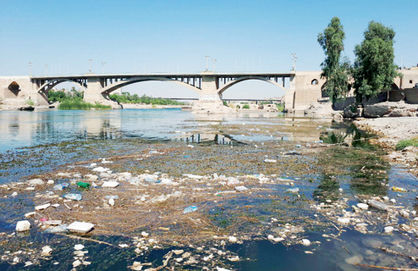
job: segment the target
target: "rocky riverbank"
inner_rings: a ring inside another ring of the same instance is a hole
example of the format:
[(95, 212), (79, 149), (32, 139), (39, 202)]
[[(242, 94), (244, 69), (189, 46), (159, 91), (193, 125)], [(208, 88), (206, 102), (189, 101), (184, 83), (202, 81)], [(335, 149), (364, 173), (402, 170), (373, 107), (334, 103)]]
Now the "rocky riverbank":
[(418, 176), (418, 147), (414, 146), (408, 146), (402, 149), (396, 150), (396, 145), (403, 140), (414, 139), (418, 138), (418, 117), (383, 117), (385, 118), (363, 119), (354, 120), (354, 124), (361, 129), (366, 130), (378, 135), (379, 137), (373, 141), (384, 147), (388, 152), (387, 158), (394, 163), (399, 163), (405, 165), (410, 172), (416, 176)]

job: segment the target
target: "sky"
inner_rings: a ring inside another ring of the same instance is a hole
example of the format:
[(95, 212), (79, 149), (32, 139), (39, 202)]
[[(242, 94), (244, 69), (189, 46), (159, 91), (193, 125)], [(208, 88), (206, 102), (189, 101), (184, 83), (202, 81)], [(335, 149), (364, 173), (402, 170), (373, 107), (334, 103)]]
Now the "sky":
[[(296, 71), (319, 70), (324, 57), (323, 52), (317, 41), (317, 35), (326, 27), (333, 16), (339, 16), (346, 34), (344, 55), (354, 62), (353, 47), (361, 42), (368, 23), (373, 20), (393, 28), (396, 32), (395, 43), (395, 64), (405, 66), (415, 66), (418, 62), (418, 0), (282, 0), (224, 1), (220, 0), (200, 1), (150, 0), (117, 1), (69, 0), (65, 1), (47, 0), (2, 0), (0, 12), (0, 75), (59, 75), (92, 73), (198, 73), (208, 68), (216, 72), (289, 72), (292, 66), (291, 53), (297, 56)], [(254, 98), (277, 97), (283, 95), (282, 90), (265, 82), (257, 81), (246, 81), (231, 87), (223, 96), (229, 98)], [(136, 93), (162, 97), (196, 97), (189, 89), (170, 82), (147, 82), (130, 85), (126, 90)]]

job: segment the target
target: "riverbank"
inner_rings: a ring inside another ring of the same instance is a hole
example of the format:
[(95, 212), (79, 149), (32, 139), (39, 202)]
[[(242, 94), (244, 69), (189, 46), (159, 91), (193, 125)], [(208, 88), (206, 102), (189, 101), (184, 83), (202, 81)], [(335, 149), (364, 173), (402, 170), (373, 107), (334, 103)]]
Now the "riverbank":
[(396, 146), (400, 141), (414, 139), (418, 138), (418, 117), (383, 117), (385, 118), (361, 119), (355, 120), (354, 123), (358, 128), (371, 132), (379, 136), (374, 142), (384, 147), (388, 152), (387, 158), (392, 162), (396, 163), (400, 163), (406, 166), (409, 171), (416, 176), (418, 176), (418, 147), (410, 146), (402, 149), (396, 150)]
[(176, 108), (185, 109), (189, 109), (192, 107), (189, 105), (165, 105), (141, 104), (125, 103), (121, 103), (122, 108), (125, 109), (171, 109)]

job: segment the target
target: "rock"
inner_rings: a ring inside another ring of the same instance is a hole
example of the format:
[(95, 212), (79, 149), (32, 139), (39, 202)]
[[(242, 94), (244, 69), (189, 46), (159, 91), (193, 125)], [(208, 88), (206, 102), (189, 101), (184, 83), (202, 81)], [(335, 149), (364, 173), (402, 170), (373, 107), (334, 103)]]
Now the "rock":
[(339, 219), (338, 217), (338, 222), (341, 224), (346, 225), (350, 223), (350, 218), (344, 217), (340, 217)]
[(50, 203), (46, 203), (46, 204), (35, 206), (35, 210), (37, 210), (37, 211), (46, 209), (52, 205)]
[(275, 159), (265, 159), (264, 162), (269, 163), (275, 163), (278, 161)]
[(180, 255), (184, 253), (184, 250), (180, 249), (178, 250), (173, 250), (173, 253), (176, 255)]
[(299, 192), (299, 188), (290, 188), (286, 190), (287, 192), (294, 193), (298, 193)]
[(409, 218), (409, 215), (408, 211), (404, 210), (400, 210), (399, 212), (401, 216), (405, 218)]
[(45, 182), (41, 179), (37, 178), (36, 179), (32, 179), (27, 182), (31, 185), (37, 186), (35, 185), (43, 185), (44, 183)]
[(114, 188), (120, 185), (119, 184), (119, 183), (115, 181), (105, 181), (102, 185), (103, 188)]
[(68, 230), (72, 232), (81, 233), (86, 233), (90, 231), (94, 228), (94, 224), (85, 222), (79, 222), (77, 221), (72, 223), (68, 226)]
[(234, 256), (232, 257), (228, 257), (228, 260), (232, 262), (236, 262), (240, 260), (239, 256)]
[(248, 190), (248, 188), (244, 186), (236, 186), (235, 189), (236, 190), (240, 192), (242, 192)]
[(109, 171), (109, 168), (101, 167), (100, 166), (95, 168), (91, 171), (102, 173), (103, 172), (105, 172)]
[(384, 228), (384, 232), (387, 233), (392, 233), (394, 229), (392, 226), (388, 226)]
[(345, 261), (346, 263), (354, 265), (357, 264), (361, 263), (361, 262), (363, 259), (364, 258), (360, 255), (356, 255), (345, 259)]
[(310, 240), (306, 239), (302, 239), (302, 244), (305, 246), (310, 246), (311, 244)]
[(374, 200), (369, 200), (368, 202), (370, 206), (371, 206), (377, 209), (387, 211), (389, 210), (389, 206), (386, 204), (385, 203)]
[(368, 118), (372, 118), (381, 117), (384, 115), (388, 114), (391, 112), (390, 107), (388, 103), (376, 103), (378, 104), (365, 105), (363, 113), (364, 117)]
[(41, 256), (46, 257), (51, 256), (52, 250), (52, 248), (51, 247), (47, 245), (47, 246), (42, 247), (42, 249)]
[(48, 225), (56, 226), (61, 224), (62, 222), (62, 220), (48, 220), (44, 222), (43, 223), (43, 224)]
[(84, 249), (85, 246), (81, 244), (78, 244), (74, 245), (74, 250), (80, 251), (80, 250)]
[(130, 269), (138, 271), (142, 270), (143, 265), (139, 262), (135, 261), (134, 261), (132, 265), (131, 264)]
[(29, 212), (24, 215), (26, 219), (27, 218), (33, 216), (37, 213), (35, 212)]
[(21, 220), (23, 221), (18, 221), (16, 225), (16, 230), (17, 232), (21, 232), (30, 230), (31, 225), (29, 221), (27, 220)]
[(369, 206), (368, 205), (368, 204), (363, 203), (359, 203), (358, 202), (357, 207), (363, 210), (367, 210)]
[(228, 239), (228, 241), (232, 243), (235, 243), (239, 240), (234, 236), (229, 236)]
[(77, 260), (72, 263), (72, 264), (74, 268), (75, 268), (81, 265), (83, 263), (79, 260)]

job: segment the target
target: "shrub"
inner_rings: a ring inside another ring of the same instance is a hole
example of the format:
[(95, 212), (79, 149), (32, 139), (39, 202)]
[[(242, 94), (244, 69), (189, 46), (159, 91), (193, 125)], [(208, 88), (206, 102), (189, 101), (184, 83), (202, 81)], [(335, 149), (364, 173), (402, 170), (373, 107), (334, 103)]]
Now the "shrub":
[(250, 109), (250, 106), (248, 104), (244, 104), (246, 105), (243, 105), (242, 109)]
[(396, 150), (402, 150), (407, 147), (410, 146), (418, 147), (418, 137), (416, 137), (416, 138), (404, 140), (399, 141), (396, 146)]

